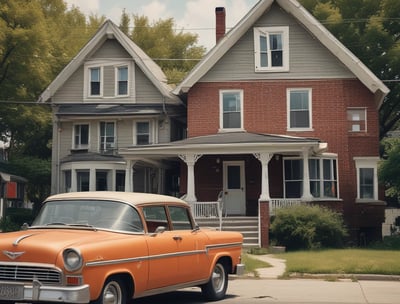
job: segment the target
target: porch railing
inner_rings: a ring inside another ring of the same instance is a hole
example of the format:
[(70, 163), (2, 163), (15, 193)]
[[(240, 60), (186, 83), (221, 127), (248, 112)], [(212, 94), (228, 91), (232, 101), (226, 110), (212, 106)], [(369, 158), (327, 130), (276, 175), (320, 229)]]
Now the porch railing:
[(196, 218), (217, 218), (219, 221), (219, 228), (221, 231), (222, 227), (222, 211), (223, 207), (221, 201), (211, 201), (209, 202), (190, 202), (192, 213), (195, 219)]
[(275, 198), (270, 200), (270, 215), (275, 215), (275, 211), (278, 209), (279, 209), (296, 205), (299, 205), (303, 202), (299, 199), (275, 199)]

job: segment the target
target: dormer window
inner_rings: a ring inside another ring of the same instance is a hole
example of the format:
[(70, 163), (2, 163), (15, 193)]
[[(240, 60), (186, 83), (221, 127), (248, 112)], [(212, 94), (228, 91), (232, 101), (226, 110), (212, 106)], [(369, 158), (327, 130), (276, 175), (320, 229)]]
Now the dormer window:
[(289, 70), (289, 31), (288, 27), (258, 27), (254, 28), (255, 66), (255, 72), (281, 72)]
[(102, 85), (101, 78), (101, 68), (99, 67), (94, 67), (89, 69), (90, 71), (90, 75), (89, 73), (90, 79), (90, 90), (89, 95), (92, 96), (101, 96), (101, 89)]

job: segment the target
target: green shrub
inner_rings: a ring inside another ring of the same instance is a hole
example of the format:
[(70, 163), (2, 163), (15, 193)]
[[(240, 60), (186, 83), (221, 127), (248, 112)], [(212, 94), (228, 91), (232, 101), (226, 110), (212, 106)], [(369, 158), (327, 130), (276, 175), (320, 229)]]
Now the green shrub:
[(31, 209), (19, 208), (7, 208), (6, 211), (6, 216), (0, 220), (0, 229), (4, 232), (15, 231), (20, 230), (21, 226), (25, 223), (31, 224), (33, 220), (33, 216), (32, 211)]
[(400, 235), (393, 235), (389, 236), (385, 236), (382, 240), (383, 241), (373, 243), (370, 247), (374, 249), (394, 250), (400, 250)]
[(342, 216), (338, 213), (324, 207), (307, 205), (296, 206), (278, 209), (270, 227), (271, 237), (274, 238), (277, 245), (285, 246), (287, 250), (311, 249), (328, 248), (339, 248), (343, 246), (343, 240), (348, 235), (344, 226)]

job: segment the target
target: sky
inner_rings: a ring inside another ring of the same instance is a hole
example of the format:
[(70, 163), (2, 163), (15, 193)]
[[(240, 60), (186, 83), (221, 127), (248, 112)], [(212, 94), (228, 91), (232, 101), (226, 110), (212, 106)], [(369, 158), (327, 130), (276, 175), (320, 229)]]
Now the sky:
[(131, 16), (134, 14), (147, 16), (151, 23), (160, 19), (174, 18), (176, 29), (198, 34), (198, 44), (210, 49), (215, 45), (215, 7), (225, 7), (226, 15), (226, 29), (228, 30), (236, 24), (259, 0), (64, 0), (70, 8), (73, 4), (87, 15), (94, 14), (100, 16), (104, 15), (108, 19), (119, 25), (121, 14), (123, 9)]

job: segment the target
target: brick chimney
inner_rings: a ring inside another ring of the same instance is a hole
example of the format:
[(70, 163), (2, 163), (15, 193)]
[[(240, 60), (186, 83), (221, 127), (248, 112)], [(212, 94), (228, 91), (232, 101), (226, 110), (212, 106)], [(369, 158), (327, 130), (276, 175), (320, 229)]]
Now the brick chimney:
[(223, 7), (217, 7), (215, 8), (216, 26), (216, 43), (218, 43), (221, 38), (225, 35), (226, 29), (226, 25), (225, 16), (226, 18), (225, 8)]

